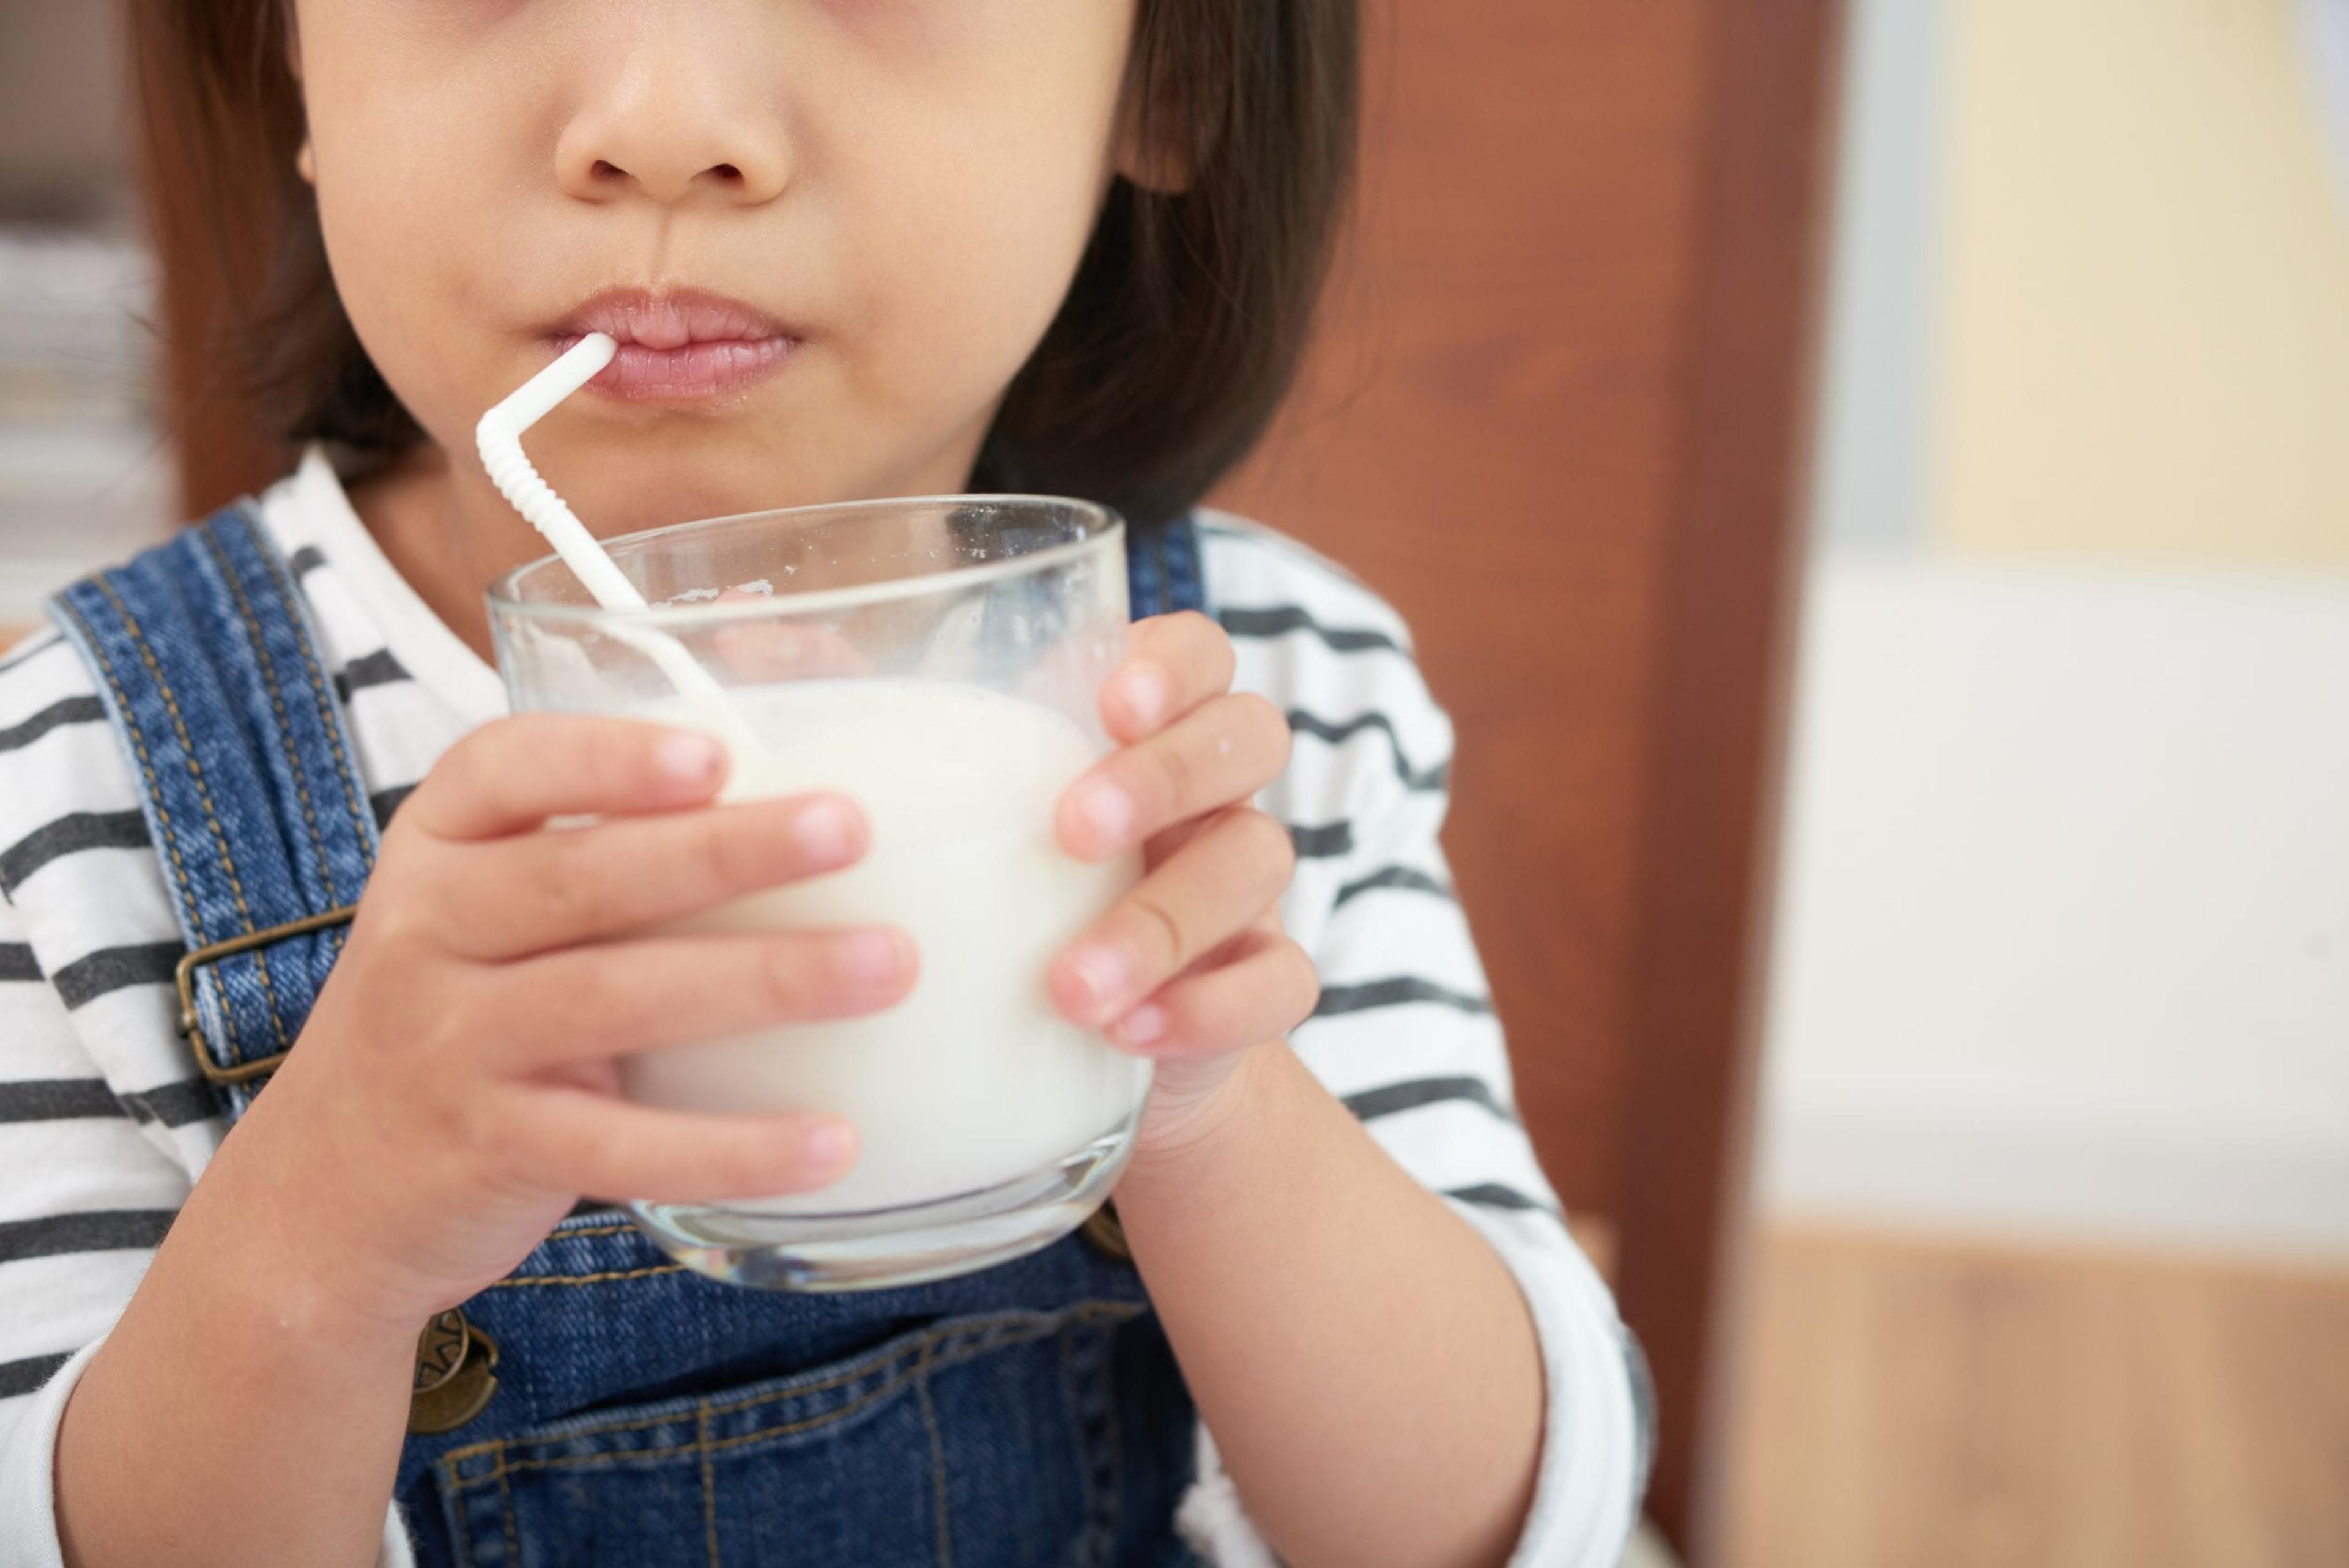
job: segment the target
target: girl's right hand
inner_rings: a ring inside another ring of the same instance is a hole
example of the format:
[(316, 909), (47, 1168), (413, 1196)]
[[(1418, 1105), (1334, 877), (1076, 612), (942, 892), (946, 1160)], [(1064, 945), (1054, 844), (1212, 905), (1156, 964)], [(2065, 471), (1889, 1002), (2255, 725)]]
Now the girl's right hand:
[[(509, 1272), (585, 1194), (690, 1202), (802, 1190), (834, 1180), (854, 1159), (854, 1129), (817, 1111), (717, 1115), (646, 1108), (618, 1099), (616, 1056), (730, 1035), (778, 1022), (870, 1013), (903, 998), (917, 963), (908, 938), (888, 928), (647, 935), (643, 930), (757, 890), (849, 865), (865, 851), (864, 819), (850, 800), (822, 795), (710, 807), (726, 771), (723, 747), (702, 734), (608, 717), (531, 713), (490, 723), (452, 748), (398, 811), (342, 954), (295, 1048), (222, 1150), (269, 1203), (274, 1255), (341, 1313), (409, 1331)], [(595, 825), (548, 828), (550, 819), (591, 815)]]

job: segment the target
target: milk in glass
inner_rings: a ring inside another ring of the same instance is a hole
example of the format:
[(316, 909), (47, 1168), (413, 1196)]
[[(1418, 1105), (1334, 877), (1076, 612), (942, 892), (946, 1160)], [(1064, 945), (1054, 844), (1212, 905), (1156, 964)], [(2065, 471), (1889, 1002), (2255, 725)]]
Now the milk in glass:
[[(860, 1018), (788, 1024), (724, 1039), (620, 1057), (623, 1092), (641, 1103), (712, 1112), (793, 1109), (838, 1112), (857, 1125), (862, 1153), (842, 1180), (811, 1191), (728, 1203), (728, 1207), (772, 1213), (839, 1213), (932, 1201), (1036, 1172), (1117, 1129), (1146, 1090), (1151, 1066), (1060, 1016), (1044, 983), (1050, 960), (1141, 876), (1139, 851), (1102, 863), (1080, 862), (1057, 847), (1050, 826), (1058, 797), (1103, 750), (1061, 712), (973, 686), (918, 679), (810, 680), (733, 690), (733, 702), (765, 743), (759, 756), (736, 755), (724, 801), (837, 790), (860, 803), (872, 824), (869, 853), (847, 870), (762, 892), (666, 929), (686, 931), (880, 923), (904, 928), (919, 949), (920, 977), (905, 1001)], [(712, 716), (666, 707), (654, 717), (723, 732)]]

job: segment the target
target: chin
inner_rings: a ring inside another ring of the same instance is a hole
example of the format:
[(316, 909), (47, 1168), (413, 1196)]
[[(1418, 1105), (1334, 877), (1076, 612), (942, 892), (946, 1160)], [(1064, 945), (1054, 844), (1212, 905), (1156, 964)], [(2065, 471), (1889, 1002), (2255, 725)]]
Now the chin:
[(740, 469), (755, 469), (762, 465), (742, 464), (733, 472), (680, 443), (641, 455), (620, 451), (603, 457), (567, 490), (551, 470), (545, 475), (596, 535), (610, 537), (702, 519), (769, 510), (802, 502), (792, 485), (764, 482)]
[(820, 441), (775, 440), (766, 433), (709, 422), (698, 425), (664, 421), (641, 429), (544, 445), (535, 456), (546, 479), (596, 535), (607, 538), (701, 519), (937, 490), (918, 473), (876, 472), (842, 450), (824, 451)]

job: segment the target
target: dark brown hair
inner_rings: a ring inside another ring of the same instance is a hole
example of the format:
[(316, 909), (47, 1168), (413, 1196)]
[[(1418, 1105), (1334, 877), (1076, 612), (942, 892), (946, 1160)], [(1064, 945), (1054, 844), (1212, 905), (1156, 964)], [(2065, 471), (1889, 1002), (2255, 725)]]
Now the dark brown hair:
[[(1014, 379), (977, 463), (974, 489), (1061, 492), (1104, 501), (1144, 527), (1185, 511), (1257, 442), (1296, 373), (1352, 180), (1359, 92), (1357, 0), (1141, 0), (1125, 88), (1139, 146), (1162, 150), (1187, 176), (1174, 194), (1114, 181), (1066, 300), (1038, 349)], [(330, 440), (384, 459), (422, 439), (422, 432), (367, 358), (333, 289), (313, 194), (294, 170), (304, 123), (301, 96), (285, 57), (284, 0), (135, 0), (132, 12), (159, 243), (180, 250), (174, 264), (212, 268), (225, 310), (165, 309), (173, 331), (202, 335), (201, 359), (234, 367), (233, 392), (274, 438)]]

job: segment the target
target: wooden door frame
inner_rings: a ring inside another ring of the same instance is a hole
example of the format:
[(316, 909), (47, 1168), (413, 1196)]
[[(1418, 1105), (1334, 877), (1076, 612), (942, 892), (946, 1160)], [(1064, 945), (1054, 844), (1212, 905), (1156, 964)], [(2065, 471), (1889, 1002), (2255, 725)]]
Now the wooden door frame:
[(1690, 311), (1679, 490), (1663, 542), (1638, 869), (1616, 1234), (1618, 1301), (1650, 1359), (1660, 1431), (1648, 1510), (1692, 1564), (1719, 1562), (1749, 1203), (1747, 1188), (1789, 682), (1799, 595), (1816, 357), (1831, 191), (1834, 108), (1845, 14), (1844, 0), (1711, 0), (1699, 245)]

